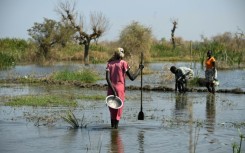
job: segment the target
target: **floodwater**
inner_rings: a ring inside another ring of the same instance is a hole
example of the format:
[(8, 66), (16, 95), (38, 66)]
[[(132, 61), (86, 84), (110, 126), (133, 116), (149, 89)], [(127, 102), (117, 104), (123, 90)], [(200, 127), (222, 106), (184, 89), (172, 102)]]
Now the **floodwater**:
[[(106, 95), (106, 91), (94, 89), (86, 89), (75, 87), (44, 85), (35, 86), (20, 84), (0, 84), (0, 152), (7, 153), (29, 153), (33, 152), (44, 153), (50, 152), (55, 153), (77, 152), (92, 153), (109, 153), (113, 152), (118, 153), (150, 153), (155, 151), (162, 152), (172, 152), (191, 153), (195, 152), (210, 153), (232, 153), (232, 143), (240, 144), (239, 131), (244, 135), (245, 133), (245, 94), (216, 93), (215, 95), (203, 92), (201, 93), (193, 92), (182, 94), (170, 92), (143, 91), (143, 111), (146, 119), (140, 121), (136, 119), (140, 110), (140, 91), (136, 90), (127, 90), (123, 116), (119, 124), (119, 129), (110, 129), (110, 118), (108, 109), (104, 101), (97, 101), (77, 99), (79, 106), (75, 108), (61, 107), (14, 107), (4, 106), (4, 103), (15, 96), (24, 95), (49, 94), (58, 95)], [(245, 89), (244, 80), (244, 70), (231, 70), (219, 72), (228, 77), (220, 77), (220, 88), (238, 88)], [(34, 75), (46, 75), (52, 71), (64, 69), (66, 67), (54, 68), (47, 68), (51, 71), (41, 71), (45, 68), (39, 67), (37, 72), (31, 65), (31, 70), (23, 68), (24, 73), (18, 69), (1, 72), (2, 78), (13, 77), (13, 73), (20, 75), (27, 75), (31, 73)], [(144, 76), (144, 84), (150, 84), (154, 86), (164, 82), (160, 79), (164, 72), (163, 65), (159, 63), (148, 65), (157, 71), (157, 75)], [(65, 114), (70, 108), (83, 126), (78, 129), (73, 129), (59, 116)], [(127, 81), (128, 85), (134, 84), (139, 85), (139, 79), (133, 82)], [(202, 71), (197, 68), (195, 72), (199, 73), (203, 76)], [(76, 64), (69, 69), (81, 68)], [(97, 69), (104, 69), (104, 65), (98, 65)], [(243, 140), (242, 151), (245, 151), (245, 144)], [(233, 82), (225, 81), (230, 79), (236, 79)], [(170, 82), (169, 86), (174, 87)], [(100, 75), (104, 75), (102, 71)], [(103, 79), (100, 83), (104, 83)], [(181, 63), (174, 63), (177, 65)]]
[[(20, 77), (44, 77), (54, 72), (66, 70), (73, 71), (78, 71), (82, 69), (87, 68), (94, 70), (99, 73), (101, 77), (105, 78), (105, 72), (106, 64), (92, 64), (88, 67), (80, 63), (67, 62), (65, 63), (58, 63), (54, 65), (49, 66), (29, 65), (18, 65), (13, 68), (9, 70), (0, 70), (0, 79), (12, 79)], [(168, 69), (173, 65), (178, 66), (176, 67), (182, 66), (191, 67), (194, 71), (196, 76), (204, 78), (204, 71), (199, 63), (183, 62), (163, 62), (161, 63), (152, 63), (145, 65), (145, 69), (152, 71), (153, 73), (146, 75), (144, 75), (143, 80), (143, 85), (159, 86), (160, 85), (174, 87), (173, 83), (173, 79), (171, 80), (167, 79), (168, 75), (172, 75)], [(218, 70), (218, 79), (220, 83), (220, 86), (218, 86), (218, 89), (229, 89), (240, 88), (245, 92), (245, 69), (236, 69), (234, 70)], [(140, 79), (133, 81), (127, 81), (127, 86), (131, 85), (140, 86)], [(106, 80), (104, 79), (96, 83), (106, 84)]]

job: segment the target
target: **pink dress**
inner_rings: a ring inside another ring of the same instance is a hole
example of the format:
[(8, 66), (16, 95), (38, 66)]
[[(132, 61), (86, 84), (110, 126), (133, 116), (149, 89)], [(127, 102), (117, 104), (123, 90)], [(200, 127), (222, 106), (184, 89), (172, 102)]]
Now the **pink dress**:
[[(110, 78), (112, 85), (116, 91), (117, 92), (117, 96), (121, 99), (123, 103), (123, 107), (122, 107), (119, 109), (113, 109), (109, 107), (111, 118), (112, 119), (120, 120), (124, 106), (125, 94), (125, 82), (126, 72), (129, 68), (128, 64), (126, 61), (122, 60), (114, 60), (116, 61), (112, 61), (107, 64), (106, 70), (109, 71), (110, 77)], [(108, 90), (107, 95), (113, 95), (113, 91), (108, 87)]]

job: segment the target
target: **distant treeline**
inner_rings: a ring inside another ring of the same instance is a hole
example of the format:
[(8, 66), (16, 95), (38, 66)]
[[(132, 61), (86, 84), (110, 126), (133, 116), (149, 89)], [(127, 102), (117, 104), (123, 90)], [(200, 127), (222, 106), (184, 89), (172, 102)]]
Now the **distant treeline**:
[[(160, 40), (156, 40), (152, 39), (149, 52), (146, 62), (165, 61), (196, 61), (202, 64), (206, 58), (206, 54), (207, 50), (212, 50), (217, 61), (218, 68), (239, 68), (244, 67), (245, 63), (245, 39), (243, 34), (234, 34), (227, 32), (223, 34), (215, 36), (209, 39), (203, 37), (201, 41), (186, 41), (181, 38), (175, 38), (176, 45), (173, 49), (172, 42), (164, 39)], [(36, 63), (62, 61), (74, 61), (78, 60), (82, 61), (84, 54), (84, 48), (80, 45), (72, 41), (67, 42), (66, 45), (61, 45), (63, 44), (53, 46), (50, 50), (48, 56), (44, 58), (39, 51), (40, 46), (31, 39), (27, 40), (14, 38), (2, 38), (0, 41), (0, 68), (4, 68), (18, 64), (27, 63)], [(90, 44), (90, 50), (89, 54), (90, 58), (90, 63), (105, 63), (112, 55), (114, 50), (113, 49), (118, 46), (119, 42), (115, 41), (105, 42), (106, 41), (101, 42), (97, 41)], [(129, 52), (128, 56), (131, 54)]]

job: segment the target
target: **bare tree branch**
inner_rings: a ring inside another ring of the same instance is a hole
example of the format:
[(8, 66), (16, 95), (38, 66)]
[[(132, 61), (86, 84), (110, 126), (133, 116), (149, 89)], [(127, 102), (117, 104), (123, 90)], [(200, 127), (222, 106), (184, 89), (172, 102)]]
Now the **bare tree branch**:
[(91, 40), (93, 40), (97, 41), (99, 37), (100, 37), (108, 30), (109, 26), (109, 20), (101, 13), (91, 13), (90, 16), (90, 28), (92, 32), (90, 35), (89, 33), (84, 31), (84, 21), (81, 15), (80, 18), (80, 22), (77, 22), (77, 12), (75, 12), (75, 4), (74, 2), (72, 6), (69, 1), (64, 2), (66, 3), (59, 3), (59, 7), (55, 10), (61, 15), (63, 22), (70, 23), (70, 24), (77, 32), (75, 36), (74, 35), (75, 40), (77, 40), (79, 44), (84, 45), (85, 49), (84, 56), (85, 64), (87, 64), (88, 60), (88, 56), (89, 48)]

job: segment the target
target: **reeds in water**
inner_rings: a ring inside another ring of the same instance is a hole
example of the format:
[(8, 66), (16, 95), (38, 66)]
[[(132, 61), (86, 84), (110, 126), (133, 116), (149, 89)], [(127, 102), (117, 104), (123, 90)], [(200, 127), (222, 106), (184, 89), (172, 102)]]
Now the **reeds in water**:
[(67, 116), (61, 116), (62, 118), (74, 128), (77, 129), (75, 128), (79, 128), (78, 120), (77, 119), (73, 113), (69, 110), (66, 115)]

